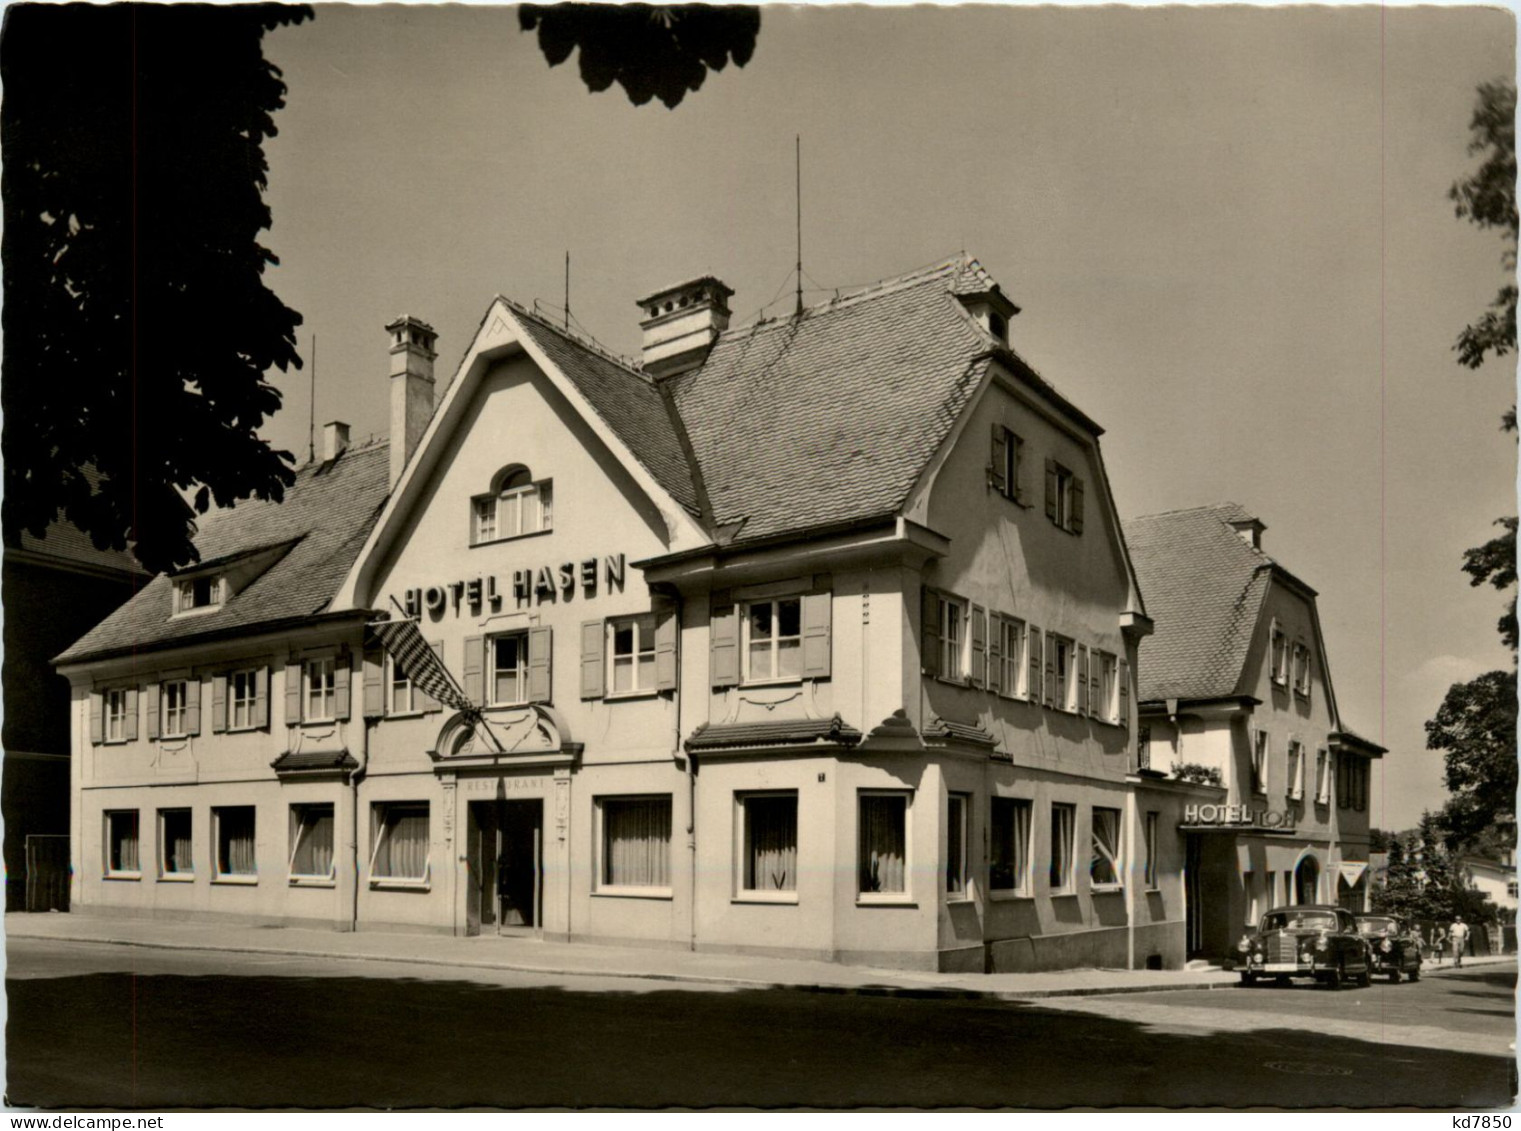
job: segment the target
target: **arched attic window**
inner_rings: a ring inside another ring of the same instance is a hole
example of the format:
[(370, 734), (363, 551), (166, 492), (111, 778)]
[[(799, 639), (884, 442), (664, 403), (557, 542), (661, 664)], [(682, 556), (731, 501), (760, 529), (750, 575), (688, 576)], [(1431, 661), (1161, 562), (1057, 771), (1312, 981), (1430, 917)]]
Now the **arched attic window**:
[(551, 481), (547, 479), (535, 481), (528, 467), (515, 463), (502, 469), (493, 478), (488, 492), (472, 499), (472, 544), (476, 545), (548, 531), (552, 528)]

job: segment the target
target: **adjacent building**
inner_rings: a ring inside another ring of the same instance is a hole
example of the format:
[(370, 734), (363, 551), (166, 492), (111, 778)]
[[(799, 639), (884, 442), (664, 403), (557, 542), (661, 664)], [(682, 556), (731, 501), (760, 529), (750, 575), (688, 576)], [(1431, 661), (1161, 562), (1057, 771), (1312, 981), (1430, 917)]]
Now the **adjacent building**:
[(1316, 605), (1316, 592), (1262, 550), (1263, 521), (1236, 503), (1222, 504), (1137, 518), (1126, 524), (1127, 541), (1157, 628), (1140, 655), (1139, 717), (1142, 776), (1190, 777), (1213, 787), (1213, 796), (1185, 807), (1179, 830), (1183, 840), (1188, 890), (1187, 947), (1190, 956), (1222, 957), (1268, 907), (1297, 903), (1334, 903), (1358, 912), (1366, 909), (1369, 854), (1368, 800), (1371, 761), (1385, 749), (1349, 730), (1338, 710)]

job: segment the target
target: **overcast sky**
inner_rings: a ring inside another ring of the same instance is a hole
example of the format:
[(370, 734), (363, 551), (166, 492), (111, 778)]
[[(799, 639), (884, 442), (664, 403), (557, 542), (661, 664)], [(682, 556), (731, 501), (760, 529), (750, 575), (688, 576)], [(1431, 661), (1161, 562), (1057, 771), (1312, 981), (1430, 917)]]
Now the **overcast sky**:
[[(1509, 663), (1494, 629), (1502, 598), (1468, 586), (1460, 556), (1515, 507), (1515, 445), (1497, 426), (1514, 397), (1514, 368), (1461, 369), (1450, 345), (1502, 285), (1500, 240), (1454, 219), (1446, 188), (1475, 164), (1465, 151), (1476, 84), (1515, 73), (1513, 16), (1501, 9), (766, 8), (753, 61), (717, 74), (676, 109), (631, 106), (620, 90), (588, 94), (571, 63), (551, 70), (510, 8), (318, 6), (316, 20), (270, 34), (265, 47), (290, 87), (269, 154), (274, 290), (305, 317), (300, 351), (318, 336), (317, 421), (347, 419), (360, 440), (388, 429), (386, 321), (403, 312), (426, 318), (440, 331), (440, 368), (452, 372), (493, 295), (561, 304), (565, 251), (572, 255), (571, 306), (578, 321), (615, 352), (638, 351), (636, 298), (672, 282), (711, 272), (733, 286), (736, 323), (789, 310), (794, 243), (793, 135), (802, 134), (804, 268), (815, 299), (965, 250), (977, 256), (1023, 309), (1010, 328), (1014, 348), (1108, 430), (1102, 442), (1117, 502), (1124, 517), (1230, 499), (1248, 506), (1268, 525), (1263, 547), (1317, 590), (1343, 723), (1391, 748), (1375, 778), (1374, 823), (1400, 829), (1443, 801), (1440, 755), (1426, 751), (1423, 727), (1452, 681)], [(306, 455), (309, 371), (277, 378), (288, 406), (266, 431), (279, 446)]]

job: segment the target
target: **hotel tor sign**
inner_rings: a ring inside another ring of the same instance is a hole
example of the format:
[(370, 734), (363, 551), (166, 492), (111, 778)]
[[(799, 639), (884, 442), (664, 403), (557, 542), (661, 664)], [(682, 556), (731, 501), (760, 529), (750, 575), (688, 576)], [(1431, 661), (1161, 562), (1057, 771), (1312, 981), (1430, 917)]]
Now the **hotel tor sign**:
[(1296, 815), (1291, 812), (1255, 808), (1244, 805), (1189, 804), (1185, 806), (1183, 824), (1189, 826), (1206, 826), (1228, 828), (1293, 830), (1297, 823)]
[(498, 612), (508, 600), (516, 608), (570, 599), (579, 591), (584, 599), (594, 598), (600, 592), (622, 591), (625, 583), (625, 554), (619, 553), (603, 557), (513, 570), (510, 576), (493, 574), (403, 590), (401, 604), (408, 618), (419, 618), (424, 610), (438, 617), (450, 608), (457, 615), (466, 607), (474, 615), (484, 608)]

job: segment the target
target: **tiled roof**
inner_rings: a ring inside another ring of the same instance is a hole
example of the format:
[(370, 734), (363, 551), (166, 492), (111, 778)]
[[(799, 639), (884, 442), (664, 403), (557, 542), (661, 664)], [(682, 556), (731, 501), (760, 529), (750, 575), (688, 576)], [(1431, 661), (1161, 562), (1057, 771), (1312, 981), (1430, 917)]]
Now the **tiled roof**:
[(505, 299), (513, 308), (536, 345), (544, 351), (669, 494), (694, 515), (699, 513), (698, 497), (679, 433), (679, 427), (654, 381), (558, 329), (517, 304)]
[(781, 719), (750, 723), (700, 724), (685, 742), (686, 749), (695, 751), (712, 749), (826, 743), (856, 745), (862, 738), (860, 731), (843, 723), (839, 715), (827, 720), (805, 720)]
[(316, 752), (287, 752), (282, 754), (270, 764), (279, 773), (306, 773), (336, 770), (349, 770), (357, 768), (358, 763), (346, 750)]
[(48, 527), (43, 537), (37, 537), (23, 530), (16, 541), (16, 547), (29, 553), (98, 569), (108, 569), (148, 576), (129, 550), (101, 550), (96, 548), (88, 535), (72, 522), (59, 518)]
[(951, 288), (973, 261), (959, 258), (805, 311), (802, 317), (766, 322), (722, 334), (701, 369), (668, 379), (702, 474), (716, 526), (741, 523), (737, 542), (886, 515), (896, 512), (977, 388), (989, 365), (993, 341), (966, 313)]
[(388, 445), (385, 441), (348, 450), (332, 463), (319, 462), (300, 468), (282, 503), (251, 501), (203, 515), (195, 541), (203, 562), (295, 542), (291, 549), (215, 611), (172, 617), (172, 580), (165, 574), (157, 577), (61, 655), (57, 662), (69, 662), (131, 650), (166, 646), (233, 629), (253, 629), (262, 624), (304, 617), (326, 610), (389, 493)]
[(924, 731), (924, 738), (935, 740), (953, 740), (977, 745), (994, 746), (997, 741), (996, 737), (979, 725), (936, 718)]
[(1124, 524), (1126, 540), (1146, 606), (1155, 624), (1155, 633), (1141, 641), (1138, 664), (1139, 699), (1144, 702), (1169, 699), (1205, 699), (1238, 694), (1249, 647), (1268, 587), (1272, 558), (1245, 542), (1229, 523), (1254, 517), (1237, 503), (1226, 503), (1132, 519)]

